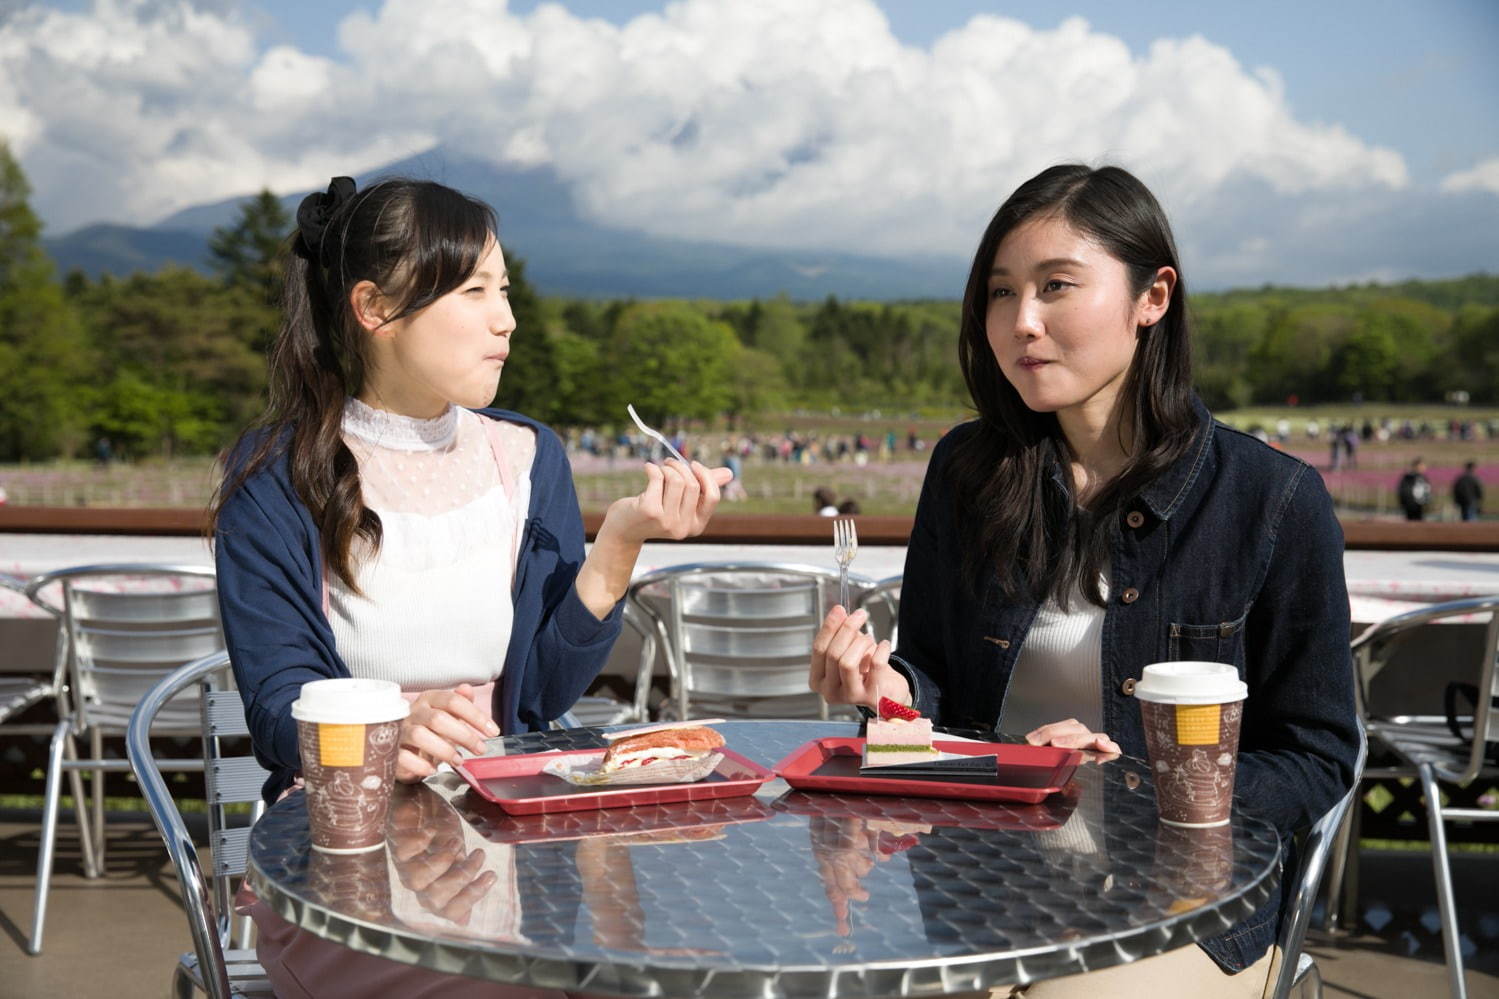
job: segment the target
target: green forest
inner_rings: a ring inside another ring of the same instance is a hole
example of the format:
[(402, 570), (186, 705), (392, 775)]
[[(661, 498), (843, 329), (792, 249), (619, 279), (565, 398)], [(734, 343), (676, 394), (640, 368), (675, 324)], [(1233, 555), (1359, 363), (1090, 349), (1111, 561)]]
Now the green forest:
[[(218, 230), (210, 245), (214, 274), (183, 268), (92, 280), (81, 274), (59, 275), (40, 243), (41, 224), (29, 206), (29, 183), (8, 150), (0, 144), (0, 462), (85, 455), (94, 441), (107, 438), (120, 456), (211, 454), (233, 439), (263, 406), (265, 352), (275, 332), (278, 273), (291, 223), (270, 191), (246, 203), (234, 225)], [(497, 403), (557, 425), (615, 425), (628, 400), (648, 419), (663, 423), (805, 409), (881, 407), (906, 410), (961, 407), (967, 398), (956, 360), (958, 302), (748, 301), (596, 301), (541, 297), (527, 284), (521, 247), (507, 247), (518, 326), (513, 354)], [(1438, 402), (1464, 391), (1473, 404), (1499, 403), (1499, 276), (1476, 274), (1462, 279), (1310, 289), (1268, 287), (1193, 295), (1197, 388), (1215, 412), (1260, 404), (1350, 402)]]

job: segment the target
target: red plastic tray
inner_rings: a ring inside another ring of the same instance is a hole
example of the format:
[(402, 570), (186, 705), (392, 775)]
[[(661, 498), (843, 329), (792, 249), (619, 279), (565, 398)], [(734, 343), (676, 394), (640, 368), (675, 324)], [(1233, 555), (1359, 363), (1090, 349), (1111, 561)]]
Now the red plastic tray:
[(745, 796), (751, 794), (774, 775), (770, 771), (731, 750), (722, 747), (723, 759), (713, 773), (699, 782), (677, 784), (594, 787), (580, 787), (541, 771), (544, 765), (559, 758), (589, 759), (603, 756), (604, 749), (471, 758), (455, 769), (478, 794), (514, 816)]
[(996, 755), (998, 783), (903, 778), (898, 776), (861, 776), (859, 770), (865, 740), (858, 738), (819, 738), (800, 746), (774, 767), (775, 773), (796, 789), (916, 797), (1039, 803), (1064, 787), (1083, 758), (1081, 751), (1049, 747), (993, 743), (934, 741), (934, 747), (944, 752), (971, 756)]
[(799, 815), (840, 819), (861, 819), (871, 822), (889, 822), (940, 827), (999, 830), (1036, 831), (1057, 829), (1064, 825), (1075, 809), (1078, 799), (1073, 785), (1037, 804), (1008, 801), (981, 801), (903, 797), (863, 794), (828, 794), (791, 790), (772, 803), (773, 809)]
[(778, 814), (772, 806), (754, 797), (737, 797), (638, 806), (627, 809), (602, 809), (509, 816), (502, 820), (485, 824), (480, 833), (490, 842), (518, 845), (539, 842), (558, 842), (603, 837), (629, 845), (658, 845), (666, 843), (699, 841), (716, 838), (727, 826), (762, 821)]

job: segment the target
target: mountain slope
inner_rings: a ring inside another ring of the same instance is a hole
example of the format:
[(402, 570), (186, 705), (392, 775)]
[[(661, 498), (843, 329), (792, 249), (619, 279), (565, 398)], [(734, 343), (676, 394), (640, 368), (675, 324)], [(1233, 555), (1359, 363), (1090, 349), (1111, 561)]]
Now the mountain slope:
[[(735, 299), (785, 294), (802, 301), (830, 295), (859, 299), (959, 298), (967, 268), (962, 260), (895, 260), (847, 254), (748, 249), (707, 242), (668, 239), (599, 225), (580, 216), (568, 187), (548, 169), (504, 167), (437, 149), (390, 165), (357, 178), (362, 185), (376, 177), (395, 174), (436, 179), (489, 202), (499, 211), (501, 243), (527, 261), (527, 276), (546, 294), (609, 298), (638, 296)], [(184, 208), (149, 228), (97, 224), (44, 242), (63, 274), (77, 268), (93, 276), (155, 269), (170, 261), (205, 268), (207, 238), (216, 227), (232, 224), (245, 197)], [(292, 214), (305, 192), (282, 197), (282, 203)]]

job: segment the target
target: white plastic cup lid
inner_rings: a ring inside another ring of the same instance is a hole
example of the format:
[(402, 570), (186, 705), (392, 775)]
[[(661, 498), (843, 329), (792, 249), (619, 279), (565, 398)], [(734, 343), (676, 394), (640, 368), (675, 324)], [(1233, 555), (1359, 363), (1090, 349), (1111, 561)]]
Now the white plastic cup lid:
[(302, 685), (299, 699), (291, 705), (292, 718), (302, 721), (337, 724), (373, 724), (403, 719), (410, 713), (410, 704), (401, 695), (400, 685), (392, 681), (357, 678), (334, 678), (308, 682)]
[(1146, 701), (1175, 704), (1209, 704), (1239, 701), (1247, 698), (1247, 686), (1239, 677), (1235, 667), (1224, 663), (1183, 661), (1158, 663), (1145, 666), (1141, 678), (1135, 685), (1134, 697)]

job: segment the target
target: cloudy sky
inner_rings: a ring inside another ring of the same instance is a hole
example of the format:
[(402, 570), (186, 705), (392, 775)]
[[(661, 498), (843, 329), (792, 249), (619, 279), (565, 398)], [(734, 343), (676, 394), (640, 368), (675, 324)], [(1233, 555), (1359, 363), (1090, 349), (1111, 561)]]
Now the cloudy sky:
[(0, 0), (0, 129), (34, 184), (33, 204), (53, 235), (99, 221), (150, 224), (180, 208), (270, 187), (283, 193), (323, 185), (330, 173), (361, 172), (437, 145), (498, 161), (550, 167), (571, 185), (582, 211), (601, 222), (667, 235), (761, 246), (903, 255), (964, 256), (998, 203), (1021, 180), (1054, 161), (1120, 162), (1156, 189), (1175, 220), (1187, 270), (1199, 287), (1447, 276), (1499, 267), (1499, 7), (1493, 0), (1261, 0), (1253, 5), (1072, 0), (1056, 5), (909, 0), (510, 0), (62, 0), (45, 4)]

